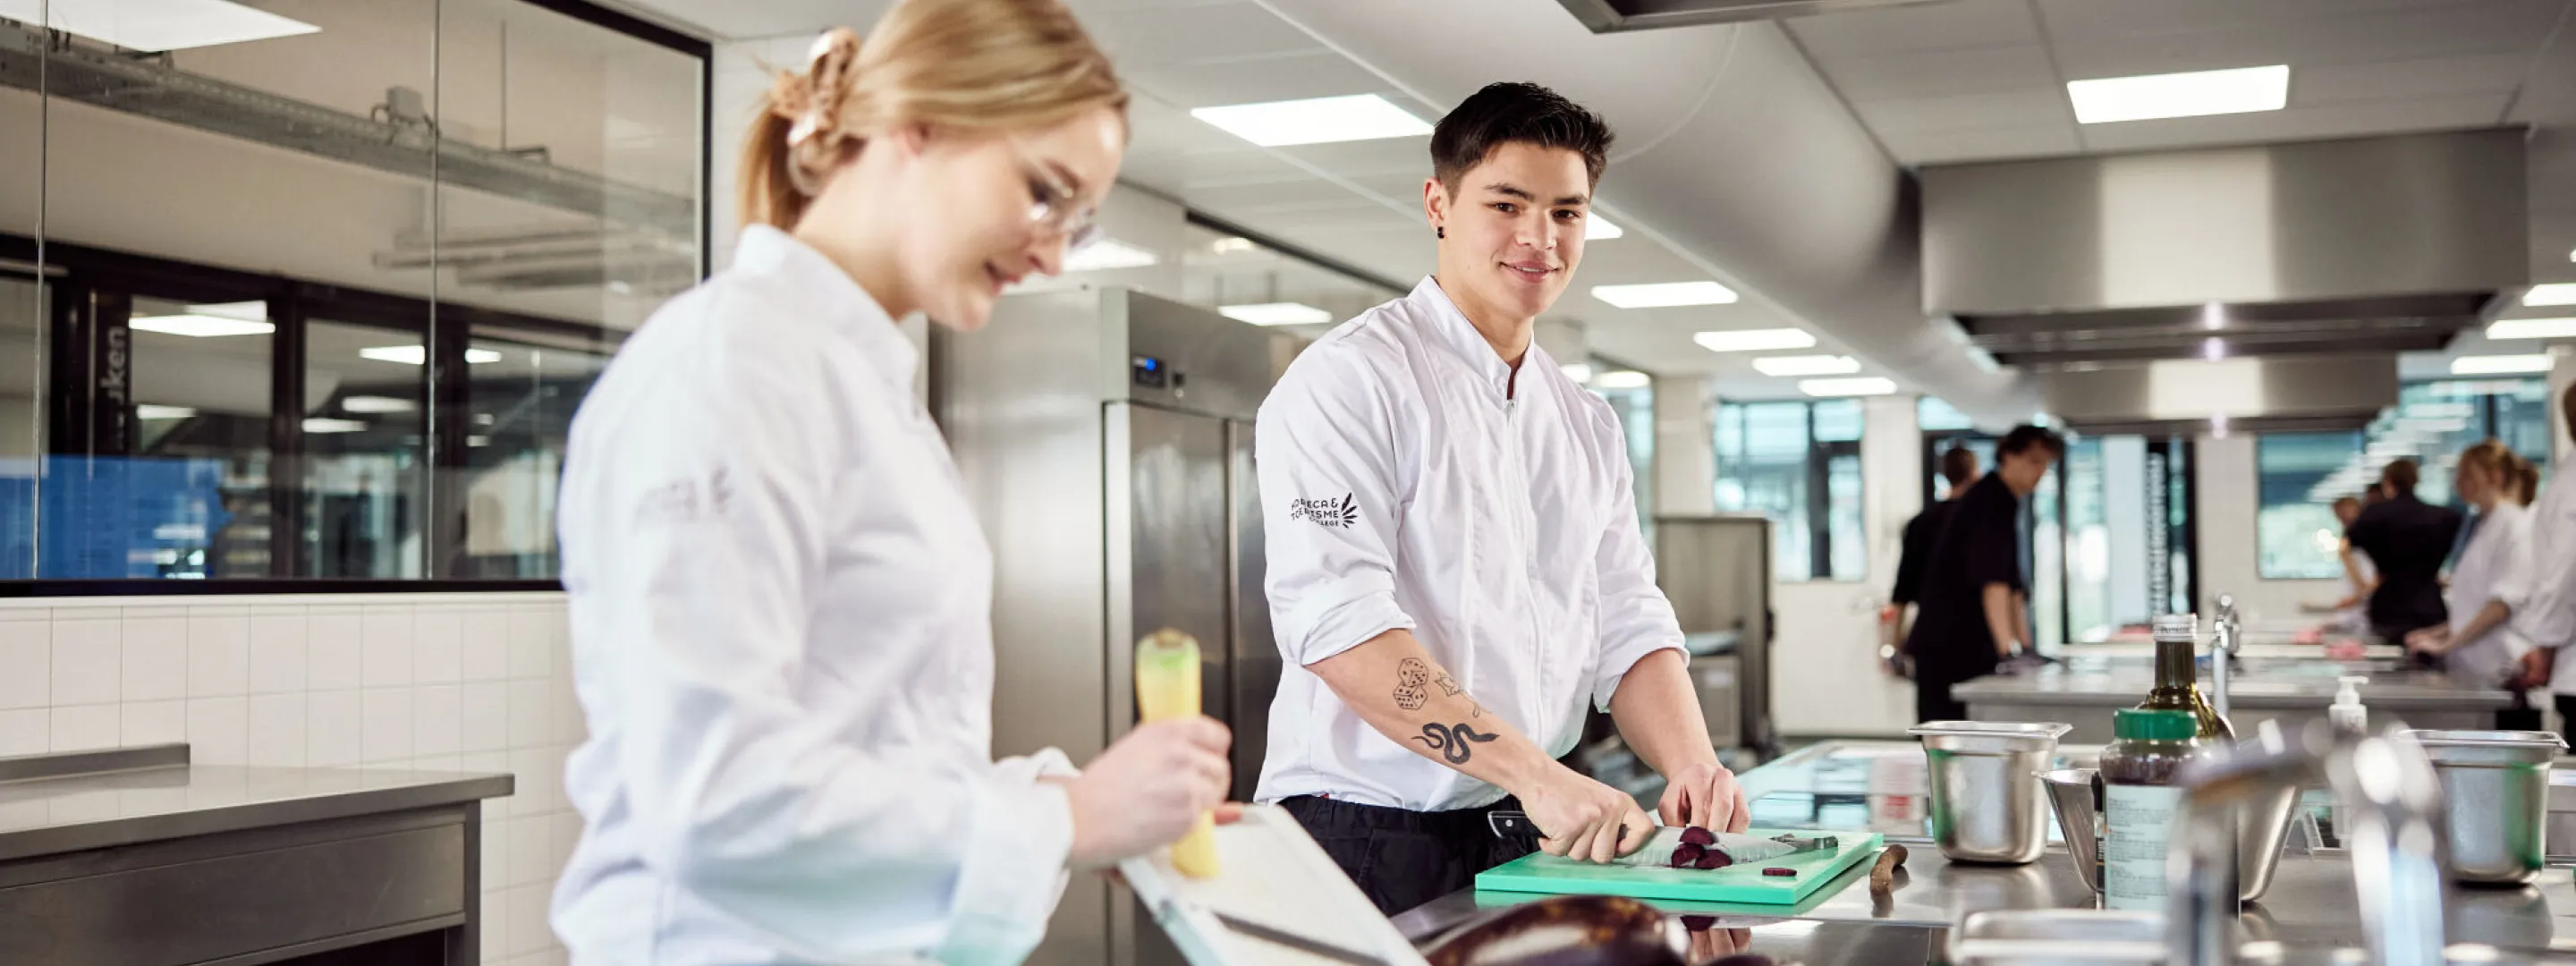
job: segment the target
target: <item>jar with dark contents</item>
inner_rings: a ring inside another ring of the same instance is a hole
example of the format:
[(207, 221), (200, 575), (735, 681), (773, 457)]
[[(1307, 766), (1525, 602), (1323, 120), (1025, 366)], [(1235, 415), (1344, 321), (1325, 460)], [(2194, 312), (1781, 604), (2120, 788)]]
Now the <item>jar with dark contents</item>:
[(2166, 896), (2167, 859), (2173, 824), (2181, 808), (2183, 792), (2174, 779), (2185, 766), (2215, 750), (2198, 739), (2198, 720), (2187, 710), (2123, 709), (2114, 712), (2115, 742), (2103, 749), (2097, 769), (2103, 784), (2105, 838), (2102, 851), (2105, 904), (2114, 909), (2163, 909)]

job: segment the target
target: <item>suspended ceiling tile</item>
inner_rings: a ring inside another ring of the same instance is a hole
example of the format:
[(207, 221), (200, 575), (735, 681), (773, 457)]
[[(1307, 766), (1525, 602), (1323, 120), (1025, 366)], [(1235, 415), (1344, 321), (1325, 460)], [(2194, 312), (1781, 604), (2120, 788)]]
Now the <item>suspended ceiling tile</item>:
[(2093, 149), (2103, 151), (2158, 149), (2321, 139), (2490, 126), (2504, 111), (2506, 95), (2496, 94), (2405, 101), (2357, 102), (2258, 113), (2092, 125), (2083, 128), (2084, 141)]
[(1123, 69), (1133, 71), (1180, 64), (1201, 64), (1239, 58), (1265, 58), (1288, 54), (1326, 51), (1310, 36), (1252, 1), (1212, 5), (1105, 11), (1083, 18), (1085, 26)]
[(2350, 101), (2389, 100), (2491, 93), (2509, 93), (2521, 84), (2532, 59), (2526, 52), (2514, 52), (2408, 61), (2293, 68), (2290, 96), (2291, 105), (2304, 106)]
[(1841, 94), (1851, 102), (1982, 94), (2055, 87), (2059, 82), (2045, 47), (2035, 44), (2012, 46), (1865, 54), (1837, 54), (1825, 59), (1825, 70)]
[(1789, 19), (1781, 21), (1809, 50), (1821, 54), (1868, 53), (2038, 43), (2041, 38), (2025, 0), (1953, 0), (1955, 2), (1859, 11)]
[(1882, 134), (1882, 142), (1903, 164), (1915, 166), (1962, 162), (2074, 155), (2083, 151), (2073, 122), (2027, 127), (1965, 129), (1913, 132), (1900, 135)]
[(2446, 23), (2493, 18), (2530, 18), (2545, 10), (2552, 14), (2562, 0), (2157, 0), (2148, 4), (2130, 0), (2035, 0), (2045, 28), (2052, 37), (2067, 38), (2222, 32), (2302, 32), (2330, 23), (2382, 18), (2434, 18)]
[(1158, 66), (1127, 66), (1123, 72), (1133, 88), (1148, 92), (1171, 104), (1190, 108), (1381, 92), (1387, 88), (1386, 81), (1337, 53), (1319, 48), (1269, 57), (1238, 59), (1215, 63), (1181, 63)]
[(2062, 89), (2040, 88), (1999, 93), (1933, 98), (1857, 102), (1853, 106), (1864, 122), (1884, 139), (1924, 133), (1977, 129), (2022, 128), (2039, 127), (2071, 120), (2071, 108)]
[(2535, 51), (2555, 20), (2472, 15), (2471, 11), (2441, 10), (2315, 19), (2287, 29), (2214, 29), (2147, 35), (2122, 34), (2054, 35), (2057, 62), (2069, 80), (2282, 64), (2292, 66), (2294, 87), (2301, 69), (2340, 65), (2383, 63)]

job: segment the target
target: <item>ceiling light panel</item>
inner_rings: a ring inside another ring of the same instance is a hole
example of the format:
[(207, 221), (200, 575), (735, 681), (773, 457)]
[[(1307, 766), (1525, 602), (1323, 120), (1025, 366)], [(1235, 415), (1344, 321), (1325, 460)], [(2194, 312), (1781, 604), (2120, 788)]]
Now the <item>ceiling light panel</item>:
[(1597, 299), (1623, 309), (1675, 307), (1735, 303), (1738, 299), (1737, 293), (1714, 280), (1685, 282), (1594, 286), (1590, 293)]
[(1839, 397), (1891, 395), (1897, 391), (1897, 386), (1892, 380), (1881, 377), (1803, 379), (1797, 384), (1801, 392), (1814, 397)]
[(318, 26), (225, 0), (0, 0), (0, 18), (32, 23), (42, 20), (57, 30), (137, 51), (160, 52), (286, 37), (319, 32)]
[(1698, 332), (1694, 336), (1694, 341), (1713, 352), (1768, 351), (1813, 348), (1816, 344), (1815, 336), (1795, 328), (1764, 329)]
[(2549, 283), (2534, 286), (2525, 294), (2522, 304), (2526, 306), (2553, 306), (2576, 305), (2576, 283)]
[(1609, 220), (1596, 213), (1588, 213), (1586, 219), (1585, 240), (1605, 240), (1621, 238), (1624, 234), (1624, 230)]
[(2285, 106), (2289, 69), (2286, 65), (2069, 81), (2067, 91), (2079, 123), (2093, 124), (2280, 110)]
[(1147, 267), (1159, 264), (1159, 257), (1151, 251), (1108, 238), (1102, 238), (1066, 255), (1061, 269), (1066, 273), (1128, 269)]
[[(419, 345), (374, 347), (361, 349), (359, 355), (369, 360), (408, 365), (423, 365), (425, 361), (425, 348)], [(487, 364), (501, 362), (502, 354), (492, 350), (468, 348), (465, 353), (465, 359), (470, 364)]]
[(2576, 317), (2544, 318), (2500, 320), (2492, 323), (2484, 330), (2488, 339), (2497, 340), (2576, 338)]
[(1251, 324), (1265, 326), (1329, 323), (1334, 320), (1332, 314), (1326, 310), (1296, 302), (1277, 302), (1230, 305), (1220, 307), (1219, 312), (1227, 317)]
[(272, 334), (275, 328), (273, 323), (191, 313), (175, 315), (136, 317), (127, 320), (130, 329), (161, 334), (199, 338), (230, 337)]
[(1615, 370), (1602, 373), (1592, 381), (1592, 386), (1599, 389), (1610, 390), (1643, 389), (1651, 386), (1653, 378), (1649, 373), (1632, 370)]
[(2553, 367), (2554, 358), (2546, 354), (2515, 354), (2511, 355), (2484, 355), (2458, 357), (2451, 362), (2450, 372), (2455, 375), (2482, 375), (2546, 373)]
[(1273, 147), (1430, 135), (1433, 126), (1374, 94), (1366, 94), (1192, 109), (1192, 116), (1258, 146)]
[(1859, 372), (1862, 364), (1853, 357), (1841, 355), (1805, 355), (1801, 356), (1778, 356), (1757, 358), (1752, 361), (1753, 368), (1765, 375), (1776, 377), (1795, 377), (1845, 375)]

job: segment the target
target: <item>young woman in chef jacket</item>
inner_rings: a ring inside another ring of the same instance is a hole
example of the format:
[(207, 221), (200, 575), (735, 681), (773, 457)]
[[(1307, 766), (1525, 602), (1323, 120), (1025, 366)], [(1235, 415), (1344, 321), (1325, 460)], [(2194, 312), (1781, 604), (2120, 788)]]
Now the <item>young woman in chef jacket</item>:
[(2521, 500), (2524, 460), (2499, 441), (2490, 439), (2470, 447), (2458, 458), (2455, 492), (2478, 510), (2479, 521), (2455, 563), (2446, 596), (2449, 622), (2409, 633), (2404, 640), (2411, 651), (2443, 656), (2446, 673), (2456, 680), (2473, 687), (2499, 688), (2518, 676), (2524, 656), (2531, 649), (2510, 620), (2533, 591), (2528, 513)]
[(659, 310), (626, 346), (587, 399), (574, 425), (559, 511), (577, 687), (591, 737), (569, 760), (564, 791), (588, 823), (555, 895), (551, 921), (578, 963), (655, 964), (882, 962), (1017, 963), (1038, 943), (1069, 869), (1098, 869), (1178, 838), (1228, 787), (1227, 731), (1208, 718), (1141, 726), (1077, 773), (1058, 751), (996, 762), (991, 757), (990, 553), (941, 437), (913, 393), (919, 358), (895, 321), (915, 312), (962, 332), (983, 326), (1004, 286), (1032, 274), (1055, 274), (1082, 240), (1123, 159), (1126, 94), (1106, 59), (1058, 0), (903, 0), (865, 38), (837, 29), (817, 41), (806, 66), (780, 75), (743, 152), (744, 229), (733, 265)]

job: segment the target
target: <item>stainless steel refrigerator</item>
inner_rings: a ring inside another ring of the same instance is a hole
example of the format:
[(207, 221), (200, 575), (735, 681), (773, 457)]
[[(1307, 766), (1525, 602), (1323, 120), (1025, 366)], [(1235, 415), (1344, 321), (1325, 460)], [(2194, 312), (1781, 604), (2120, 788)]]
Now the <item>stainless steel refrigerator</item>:
[[(1135, 722), (1131, 646), (1144, 633), (1173, 626), (1201, 643), (1204, 711), (1233, 728), (1234, 798), (1249, 799), (1265, 748), (1268, 709), (1281, 671), (1263, 588), (1262, 528), (1252, 458), (1252, 422), (1259, 404), (1301, 342), (1197, 307), (1109, 287), (1003, 298), (986, 330), (963, 336), (936, 330), (931, 349), (931, 399), (994, 552), (996, 674), (993, 751), (998, 757), (1058, 746), (1079, 763), (1097, 754)], [(1089, 874), (1075, 874), (1034, 962), (1046, 966), (1115, 966), (1164, 960), (1168, 946), (1126, 893)]]

